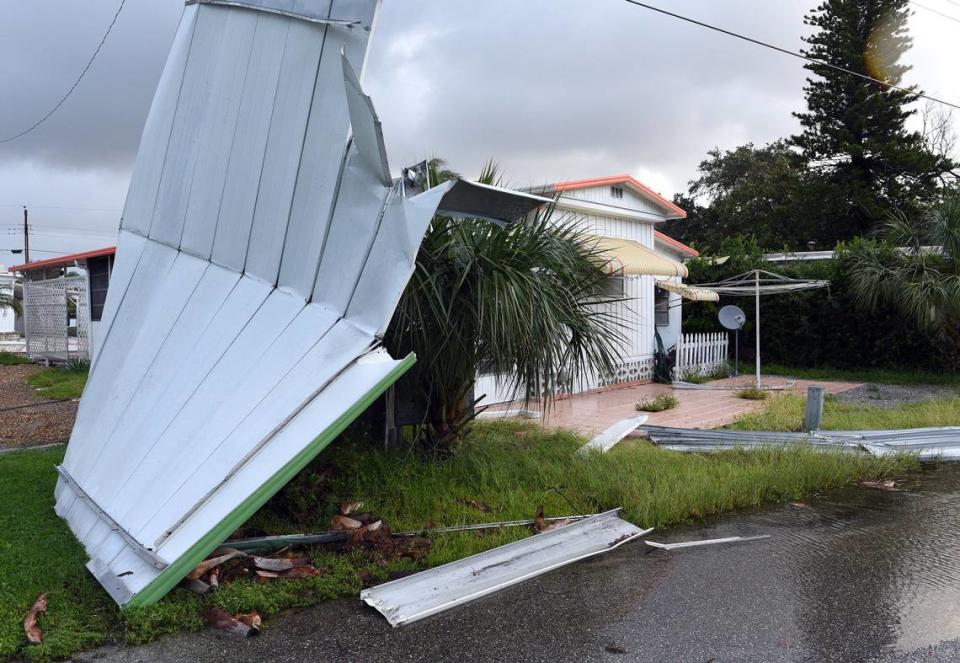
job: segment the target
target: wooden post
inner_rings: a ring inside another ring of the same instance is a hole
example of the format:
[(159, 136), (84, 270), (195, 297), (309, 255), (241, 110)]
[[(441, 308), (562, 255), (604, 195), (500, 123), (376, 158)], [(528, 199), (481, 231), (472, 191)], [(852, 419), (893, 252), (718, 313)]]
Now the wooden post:
[(804, 419), (804, 430), (809, 431), (819, 430), (821, 425), (825, 394), (824, 388), (819, 386), (810, 386), (808, 389), (805, 414)]

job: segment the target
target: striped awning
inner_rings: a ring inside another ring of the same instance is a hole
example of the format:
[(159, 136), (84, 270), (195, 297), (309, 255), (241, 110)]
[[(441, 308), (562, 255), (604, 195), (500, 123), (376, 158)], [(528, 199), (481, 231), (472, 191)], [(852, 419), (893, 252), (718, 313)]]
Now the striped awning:
[(658, 280), (656, 284), (659, 288), (675, 293), (686, 299), (693, 301), (719, 301), (719, 293), (708, 289), (693, 287), (680, 283), (663, 280)]
[(625, 275), (641, 275), (679, 277), (688, 277), (688, 270), (683, 264), (637, 242), (630, 240), (605, 237), (595, 237), (596, 245), (608, 262), (607, 268), (612, 272), (619, 272)]

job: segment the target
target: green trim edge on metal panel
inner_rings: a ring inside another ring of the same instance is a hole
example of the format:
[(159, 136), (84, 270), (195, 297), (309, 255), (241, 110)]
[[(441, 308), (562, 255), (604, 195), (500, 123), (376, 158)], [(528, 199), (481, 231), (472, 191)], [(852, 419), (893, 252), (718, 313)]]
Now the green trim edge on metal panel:
[(412, 367), (416, 360), (415, 353), (410, 353), (379, 382), (308, 445), (237, 507), (180, 557), (174, 561), (143, 589), (131, 598), (124, 609), (149, 605), (157, 602), (179, 583), (184, 577), (245, 522), (264, 504), (324, 449), (387, 389)]

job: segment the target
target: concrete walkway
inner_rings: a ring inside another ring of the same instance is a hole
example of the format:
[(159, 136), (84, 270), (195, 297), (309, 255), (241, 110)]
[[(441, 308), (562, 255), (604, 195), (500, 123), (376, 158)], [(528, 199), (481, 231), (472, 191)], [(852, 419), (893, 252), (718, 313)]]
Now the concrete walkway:
[[(746, 414), (763, 408), (766, 401), (755, 401), (737, 398), (733, 389), (675, 389), (668, 385), (650, 384), (615, 387), (558, 399), (552, 410), (546, 413), (542, 423), (548, 427), (572, 429), (590, 437), (606, 429), (619, 420), (641, 414), (635, 410), (635, 403), (665, 393), (673, 394), (681, 402), (676, 408), (656, 413), (642, 413), (648, 415), (647, 423), (652, 425), (708, 429), (730, 424)], [(798, 380), (794, 386), (782, 393), (805, 394), (808, 386), (816, 384), (824, 387), (830, 395), (860, 386), (860, 383)], [(752, 375), (710, 382), (710, 386), (751, 386)], [(776, 376), (764, 376), (764, 384), (770, 385), (785, 384), (790, 379)], [(512, 406), (504, 405), (494, 409), (505, 409)], [(523, 407), (514, 403), (513, 407)]]

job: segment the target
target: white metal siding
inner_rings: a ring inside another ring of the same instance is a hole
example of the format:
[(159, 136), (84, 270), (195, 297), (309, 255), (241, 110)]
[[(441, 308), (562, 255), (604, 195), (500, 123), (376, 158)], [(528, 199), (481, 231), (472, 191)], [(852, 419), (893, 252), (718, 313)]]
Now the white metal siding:
[(664, 211), (648, 200), (635, 193), (626, 185), (615, 185), (623, 190), (623, 198), (615, 198), (611, 192), (611, 185), (600, 186), (564, 191), (561, 196), (568, 198), (602, 204), (615, 208), (620, 208), (627, 211), (644, 212), (665, 218)]
[[(176, 561), (194, 565), (218, 543), (207, 536), (231, 525), (235, 509), (263, 504), (281, 471), (297, 471), (320, 449), (310, 444), (321, 434), (339, 430), (362, 399), (370, 398), (405, 365), (380, 352), (370, 353), (407, 282), (423, 234), (447, 186), (404, 200), (363, 171), (356, 146), (348, 148), (349, 124), (340, 48), (356, 64), (361, 63), (377, 0), (311, 0), (312, 8), (335, 17), (362, 21), (356, 28), (330, 27), (237, 8), (196, 4), (186, 8), (144, 132), (118, 241), (117, 261), (101, 325), (100, 342), (58, 482), (56, 509), (92, 557), (88, 567), (118, 602), (125, 603), (163, 576), (147, 595), (153, 597), (181, 579), (160, 571)], [(259, 55), (282, 52), (282, 60)]]

